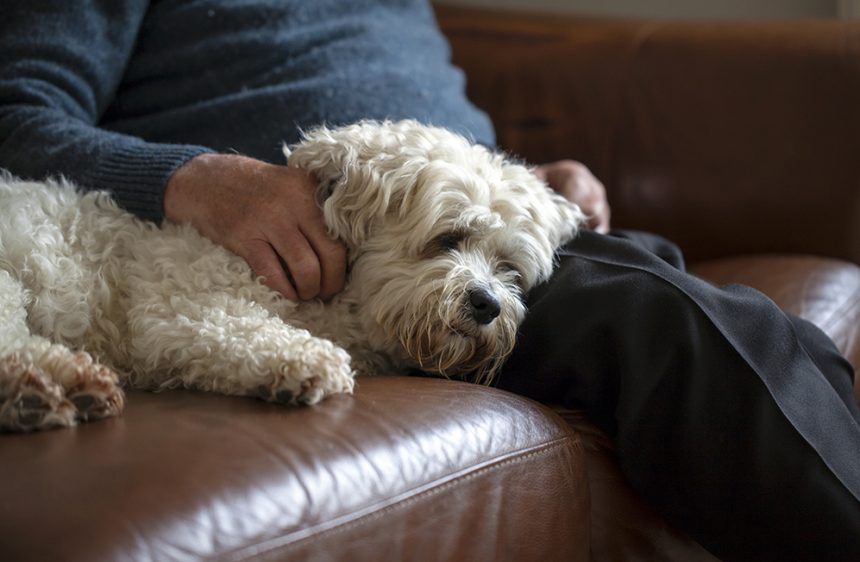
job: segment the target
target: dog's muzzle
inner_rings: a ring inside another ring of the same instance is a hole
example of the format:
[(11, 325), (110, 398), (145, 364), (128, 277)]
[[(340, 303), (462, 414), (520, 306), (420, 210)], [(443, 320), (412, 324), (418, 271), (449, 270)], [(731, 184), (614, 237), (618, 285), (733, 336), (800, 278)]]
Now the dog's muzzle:
[(471, 289), (468, 293), (468, 300), (472, 317), (480, 325), (486, 325), (491, 323), (501, 312), (501, 305), (496, 295), (486, 288)]

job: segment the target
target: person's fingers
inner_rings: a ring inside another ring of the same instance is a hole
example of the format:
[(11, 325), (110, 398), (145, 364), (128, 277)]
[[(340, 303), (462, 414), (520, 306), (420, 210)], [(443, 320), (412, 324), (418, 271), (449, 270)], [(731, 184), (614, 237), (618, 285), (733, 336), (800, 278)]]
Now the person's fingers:
[(203, 155), (189, 161), (173, 175), (165, 194), (165, 215), (174, 222), (191, 222), (200, 233), (244, 258), (255, 273), (265, 279), (266, 285), (292, 300), (319, 298), (329, 299), (345, 285), (346, 251), (340, 242), (329, 239), (321, 212), (315, 199), (316, 182), (309, 174), (298, 169), (272, 165), (236, 155)]
[[(330, 238), (327, 231), (322, 211), (317, 203), (314, 194), (317, 184), (314, 178), (301, 170), (289, 169), (289, 173), (297, 175), (297, 185), (301, 185), (303, 189), (299, 195), (295, 195), (291, 200), (293, 216), (297, 217), (297, 226), (305, 241), (311, 248), (315, 255), (319, 278), (317, 292), (312, 295), (327, 300), (343, 289), (345, 283), (346, 267), (346, 251), (342, 242)], [(300, 292), (304, 299), (304, 293)]]
[(601, 182), (595, 178), (589, 172), (589, 176), (581, 176), (578, 185), (579, 196), (583, 199), (585, 210), (589, 217), (589, 226), (596, 231), (602, 233), (608, 232), (610, 221), (610, 207), (606, 195), (605, 189)]
[(588, 218), (588, 226), (598, 232), (605, 233), (609, 231), (611, 213), (607, 198), (605, 187), (590, 171), (584, 164), (571, 160), (564, 160), (547, 164), (534, 169), (535, 175), (544, 181), (552, 188), (567, 199), (579, 205)]
[(292, 230), (287, 233), (276, 231), (272, 237), (272, 245), (285, 264), (299, 299), (307, 300), (320, 296), (321, 274), (320, 260), (312, 246), (300, 230)]
[(319, 221), (311, 221), (303, 225), (303, 233), (316, 254), (318, 259), (320, 270), (320, 277), (319, 298), (327, 300), (342, 290), (345, 284), (347, 255), (345, 247), (341, 241), (330, 238), (327, 233), (321, 217)]
[(554, 162), (542, 165), (536, 168), (535, 172), (554, 189), (558, 189), (570, 180), (585, 176), (590, 173), (585, 165), (573, 160), (561, 160)]
[(589, 217), (589, 226), (595, 231), (602, 234), (605, 234), (609, 232), (611, 213), (610, 207), (602, 201), (595, 210), (594, 214)]
[(263, 278), (264, 283), (270, 288), (280, 293), (289, 300), (297, 301), (299, 297), (297, 291), (291, 284), (274, 248), (265, 240), (258, 239), (245, 242), (244, 246), (239, 255), (244, 258), (255, 274)]

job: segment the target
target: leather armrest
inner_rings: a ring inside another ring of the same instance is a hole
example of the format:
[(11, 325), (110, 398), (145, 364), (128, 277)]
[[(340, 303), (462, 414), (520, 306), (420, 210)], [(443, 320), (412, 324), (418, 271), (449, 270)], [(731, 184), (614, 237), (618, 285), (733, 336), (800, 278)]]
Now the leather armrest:
[(860, 102), (860, 22), (818, 20), (757, 22), (669, 22), (512, 13), (439, 6), (437, 17), (451, 44), (454, 62), (467, 73), (470, 99), (488, 112), (495, 123), (500, 147), (535, 163), (573, 157), (587, 164), (608, 187), (614, 226), (655, 231), (679, 243), (691, 261), (742, 253), (765, 252), (813, 253), (860, 262)]

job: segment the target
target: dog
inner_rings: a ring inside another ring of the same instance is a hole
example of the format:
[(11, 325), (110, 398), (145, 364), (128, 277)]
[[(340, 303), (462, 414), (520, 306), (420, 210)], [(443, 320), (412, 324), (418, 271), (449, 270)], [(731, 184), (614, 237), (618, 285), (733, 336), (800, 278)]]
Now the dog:
[(525, 309), (523, 295), (552, 274), (556, 248), (573, 238), (585, 218), (579, 208), (551, 190), (523, 164), (446, 130), (409, 121), (363, 122), (337, 128), (320, 127), (304, 134), (301, 142), (284, 150), (288, 165), (306, 170), (318, 181), (317, 197), (329, 233), (347, 246), (348, 276), (344, 290), (329, 301), (291, 302), (265, 286), (242, 259), (207, 239), (189, 225), (148, 223), (120, 209), (106, 192), (83, 192), (67, 181), (29, 182), (6, 175), (0, 179), (0, 430), (31, 431), (120, 415), (125, 403), (123, 388), (155, 390), (184, 387), (287, 404), (313, 404), (330, 395), (353, 392), (355, 375), (420, 371), (488, 382), (512, 349)]

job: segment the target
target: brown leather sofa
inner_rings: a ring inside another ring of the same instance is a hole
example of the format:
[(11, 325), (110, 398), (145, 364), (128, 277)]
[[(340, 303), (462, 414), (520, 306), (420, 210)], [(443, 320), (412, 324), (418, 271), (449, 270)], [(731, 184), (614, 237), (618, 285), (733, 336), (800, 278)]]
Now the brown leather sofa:
[[(580, 413), (553, 409), (498, 390), (429, 378), (378, 377), (361, 380), (354, 396), (333, 398), (313, 408), (289, 409), (251, 400), (179, 391), (157, 394), (131, 393), (125, 416), (68, 430), (0, 437), (0, 560), (449, 560), (713, 560), (699, 545), (665, 523), (626, 486), (614, 461), (611, 445)], [(860, 365), (860, 61), (860, 22), (670, 23), (497, 13), (444, 7), (437, 14), (452, 43), (454, 60), (467, 71), (471, 98), (490, 113), (497, 127), (500, 146), (535, 163), (573, 157), (587, 164), (608, 186), (615, 226), (655, 231), (681, 243), (694, 272), (717, 283), (740, 282), (759, 288), (786, 309), (813, 321), (830, 334), (855, 366)]]

